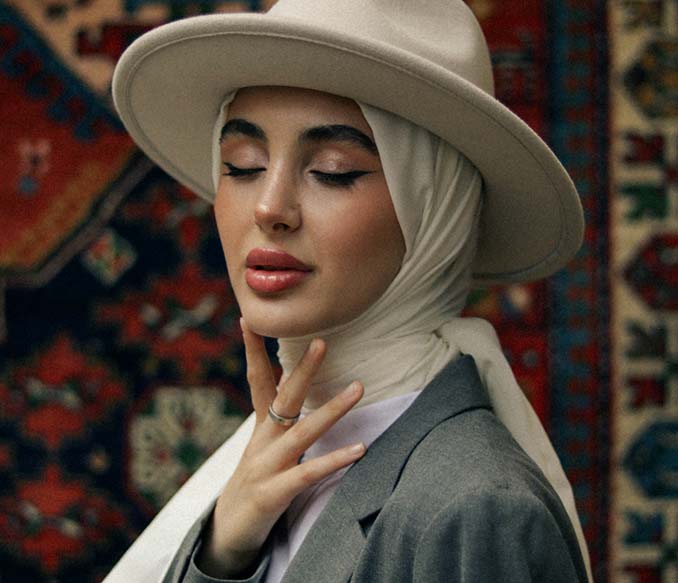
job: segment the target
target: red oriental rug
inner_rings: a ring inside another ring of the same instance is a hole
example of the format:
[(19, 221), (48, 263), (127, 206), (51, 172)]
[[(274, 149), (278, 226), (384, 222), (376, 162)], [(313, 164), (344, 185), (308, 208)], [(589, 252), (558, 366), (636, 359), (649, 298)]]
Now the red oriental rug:
[[(169, 20), (203, 12), (265, 9), (266, 2), (155, 0), (10, 0), (0, 4), (0, 158), (4, 171), (0, 200), (0, 582), (99, 582), (168, 498), (249, 412), (236, 305), (228, 285), (211, 209), (152, 165), (127, 138), (110, 104), (109, 85), (114, 63), (124, 48), (143, 31)], [(491, 44), (498, 97), (526, 120), (552, 145), (577, 182), (587, 215), (586, 241), (575, 262), (544, 283), (473, 292), (468, 311), (494, 321), (519, 379), (547, 427), (575, 488), (598, 582), (654, 583), (676, 581), (677, 411), (676, 322), (676, 143), (671, 121), (676, 117), (676, 2), (671, 0), (565, 0), (561, 2), (470, 0)]]

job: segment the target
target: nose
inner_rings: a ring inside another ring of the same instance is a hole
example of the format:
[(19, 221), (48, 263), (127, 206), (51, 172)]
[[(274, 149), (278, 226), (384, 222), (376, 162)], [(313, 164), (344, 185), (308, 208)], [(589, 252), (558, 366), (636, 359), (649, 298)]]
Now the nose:
[(296, 231), (301, 225), (301, 209), (296, 192), (296, 185), (293, 181), (280, 174), (271, 174), (271, 179), (265, 184), (264, 189), (261, 193), (254, 209), (254, 216), (256, 224), (264, 231), (270, 234), (277, 234)]

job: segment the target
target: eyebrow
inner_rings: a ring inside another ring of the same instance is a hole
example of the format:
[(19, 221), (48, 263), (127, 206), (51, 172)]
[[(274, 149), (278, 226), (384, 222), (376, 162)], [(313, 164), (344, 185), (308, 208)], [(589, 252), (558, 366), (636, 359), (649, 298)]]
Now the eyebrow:
[(377, 146), (373, 140), (363, 132), (352, 126), (339, 124), (312, 127), (304, 131), (300, 137), (300, 142), (328, 142), (335, 141), (344, 142), (362, 147), (374, 155), (378, 154)]
[(262, 128), (255, 124), (239, 118), (228, 120), (222, 128), (220, 136), (220, 142), (224, 140), (228, 135), (241, 134), (262, 141), (267, 141), (266, 135)]
[[(344, 142), (358, 146), (377, 156), (379, 151), (374, 141), (364, 133), (353, 126), (342, 124), (332, 124), (312, 127), (302, 132), (299, 138), (299, 143), (316, 142), (330, 142), (335, 141)], [(234, 118), (225, 123), (221, 131), (220, 141), (224, 140), (227, 136), (240, 134), (258, 140), (268, 142), (266, 134), (260, 126), (240, 118)]]

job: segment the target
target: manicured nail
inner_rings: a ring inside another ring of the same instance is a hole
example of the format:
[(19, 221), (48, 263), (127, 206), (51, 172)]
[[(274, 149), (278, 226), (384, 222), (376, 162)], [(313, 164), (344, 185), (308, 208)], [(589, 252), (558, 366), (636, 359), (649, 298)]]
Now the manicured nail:
[(364, 444), (362, 443), (358, 443), (352, 445), (347, 448), (347, 453), (351, 456), (357, 456), (362, 455), (365, 451), (366, 449)]
[(311, 342), (309, 348), (309, 352), (314, 356), (318, 354), (321, 348), (321, 340), (318, 338), (314, 338)]

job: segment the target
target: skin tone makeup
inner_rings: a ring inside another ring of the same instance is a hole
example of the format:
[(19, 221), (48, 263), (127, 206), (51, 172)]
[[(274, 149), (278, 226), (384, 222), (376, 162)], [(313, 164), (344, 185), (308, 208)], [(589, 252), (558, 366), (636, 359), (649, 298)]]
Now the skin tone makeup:
[(259, 87), (240, 90), (231, 104), (222, 130), (221, 145), (222, 172), (215, 201), (215, 214), (232, 285), (247, 326), (257, 334), (276, 337), (295, 337), (311, 334), (351, 321), (378, 299), (392, 281), (400, 267), (405, 247), (370, 127), (357, 104), (351, 100), (321, 92), (295, 88)]

